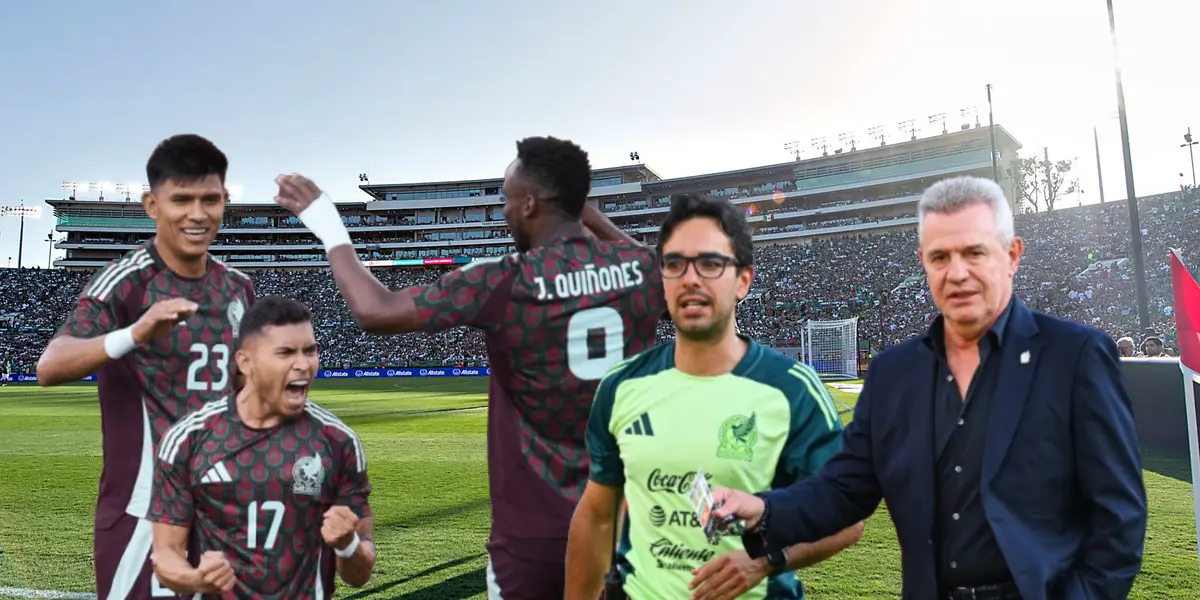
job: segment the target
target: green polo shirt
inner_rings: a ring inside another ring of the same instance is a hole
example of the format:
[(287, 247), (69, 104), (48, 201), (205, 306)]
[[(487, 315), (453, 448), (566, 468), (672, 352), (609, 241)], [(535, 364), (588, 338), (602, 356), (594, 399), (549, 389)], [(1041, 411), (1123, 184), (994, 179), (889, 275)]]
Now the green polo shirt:
[[(738, 536), (727, 536), (717, 545), (709, 544), (695, 517), (688, 494), (697, 468), (707, 473), (710, 485), (755, 492), (782, 487), (817, 472), (841, 446), (842, 421), (826, 388), (811, 368), (750, 340), (748, 351), (730, 374), (713, 377), (695, 377), (677, 370), (674, 364), (674, 342), (659, 346), (616, 365), (601, 382), (590, 414), (586, 438), (591, 464), (590, 479), (600, 484), (622, 487), (629, 509), (619, 549), (627, 594), (634, 600), (686, 598), (692, 570), (729, 551), (744, 549)], [(771, 577), (741, 597), (752, 599), (803, 599), (803, 586), (792, 571)]]

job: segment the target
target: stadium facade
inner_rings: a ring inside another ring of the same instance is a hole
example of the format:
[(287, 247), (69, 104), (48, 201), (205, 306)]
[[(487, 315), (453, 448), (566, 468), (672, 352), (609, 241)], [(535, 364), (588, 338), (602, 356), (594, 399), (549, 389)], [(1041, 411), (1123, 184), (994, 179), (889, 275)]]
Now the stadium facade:
[[(939, 135), (883, 145), (830, 152), (819, 157), (732, 171), (665, 179), (641, 164), (594, 170), (590, 197), (621, 227), (646, 243), (652, 243), (673, 194), (705, 193), (731, 200), (747, 213), (757, 244), (801, 243), (829, 236), (862, 234), (916, 226), (916, 203), (922, 190), (938, 178), (967, 174), (992, 177), (989, 128), (977, 126)], [(371, 199), (337, 204), (362, 259), (373, 267), (447, 266), (514, 251), (513, 241), (502, 216), (501, 178), (437, 183), (368, 185), (359, 186)], [(230, 204), (213, 254), (230, 265), (243, 269), (324, 267), (328, 264), (319, 243), (298, 220), (271, 204)], [(94, 269), (136, 247), (153, 233), (153, 224), (136, 201), (89, 200), (72, 198), (46, 200), (54, 208), (58, 232), (67, 236), (54, 247), (67, 251), (65, 258), (54, 261), (55, 268)], [(1010, 199), (1015, 197), (1007, 166), (1021, 146), (1003, 127), (995, 126), (995, 140), (1002, 183)]]

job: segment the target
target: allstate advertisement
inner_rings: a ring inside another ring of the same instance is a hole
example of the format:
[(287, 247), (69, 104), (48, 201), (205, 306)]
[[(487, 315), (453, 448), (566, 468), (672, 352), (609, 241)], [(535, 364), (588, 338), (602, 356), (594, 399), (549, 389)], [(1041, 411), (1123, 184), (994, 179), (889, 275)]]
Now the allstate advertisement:
[(490, 367), (421, 367), (416, 368), (359, 369), (323, 369), (317, 373), (318, 378), (345, 379), (370, 378), (394, 378), (429, 377), (490, 376)]
[[(9, 381), (17, 383), (37, 383), (37, 377), (35, 373), (14, 373), (9, 375)], [(82, 382), (92, 382), (96, 381), (96, 375), (93, 374), (78, 380)]]
[[(360, 369), (322, 369), (317, 374), (317, 378), (342, 379), (436, 377), (490, 376), (490, 367), (421, 367), (414, 368)], [(9, 376), (9, 381), (17, 383), (37, 383), (37, 376), (33, 373), (14, 373)], [(96, 381), (96, 375), (89, 375), (79, 381), (92, 382)]]

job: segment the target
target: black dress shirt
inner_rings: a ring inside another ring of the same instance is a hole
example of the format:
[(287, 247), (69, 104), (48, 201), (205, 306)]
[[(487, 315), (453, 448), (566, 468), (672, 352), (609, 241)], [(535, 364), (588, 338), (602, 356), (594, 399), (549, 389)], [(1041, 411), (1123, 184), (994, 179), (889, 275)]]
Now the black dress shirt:
[(981, 494), (981, 474), (990, 413), (994, 402), (1009, 402), (1008, 398), (995, 398), (995, 393), (1000, 360), (1000, 350), (1012, 306), (1012, 302), (979, 342), (980, 363), (972, 377), (965, 402), (948, 364), (944, 338), (944, 319), (939, 315), (924, 340), (937, 357), (934, 392), (934, 444), (936, 495), (934, 538), (940, 588), (969, 587), (1002, 582), (1011, 580), (1011, 573), (983, 509)]

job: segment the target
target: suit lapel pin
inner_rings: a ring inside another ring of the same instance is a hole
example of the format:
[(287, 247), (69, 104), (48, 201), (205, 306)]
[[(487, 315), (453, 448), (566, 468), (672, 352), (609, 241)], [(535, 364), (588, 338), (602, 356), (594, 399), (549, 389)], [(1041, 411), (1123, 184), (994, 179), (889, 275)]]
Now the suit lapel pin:
[(1028, 350), (1021, 352), (1019, 359), (1021, 364), (1028, 364), (1031, 358), (1031, 354)]

